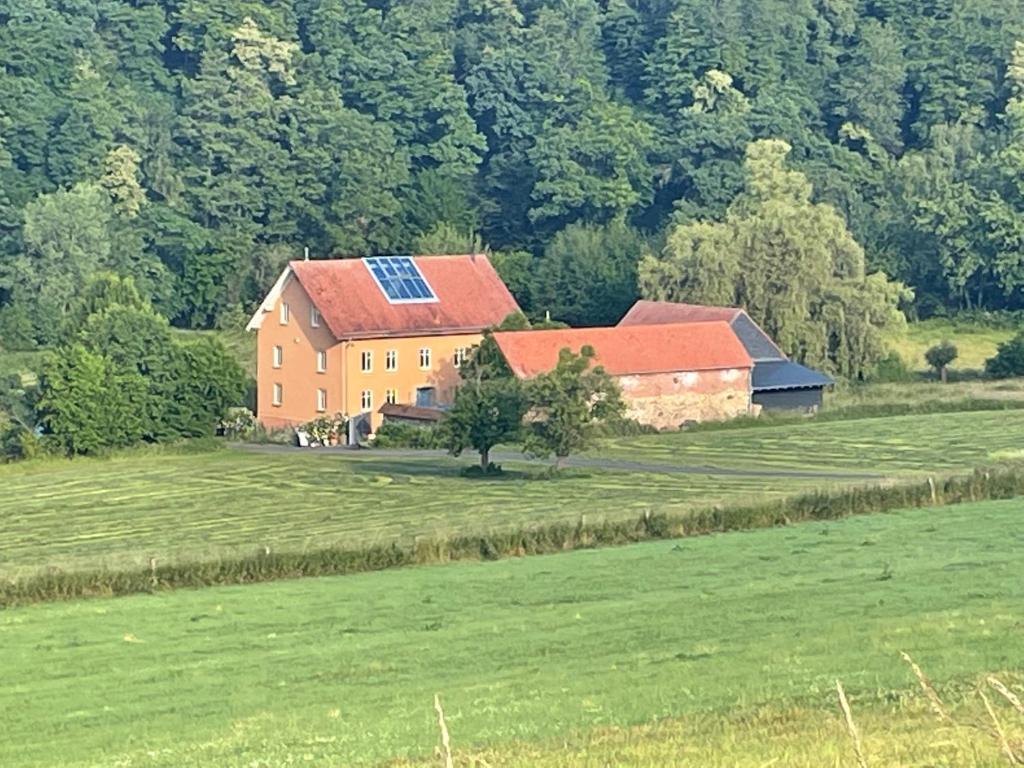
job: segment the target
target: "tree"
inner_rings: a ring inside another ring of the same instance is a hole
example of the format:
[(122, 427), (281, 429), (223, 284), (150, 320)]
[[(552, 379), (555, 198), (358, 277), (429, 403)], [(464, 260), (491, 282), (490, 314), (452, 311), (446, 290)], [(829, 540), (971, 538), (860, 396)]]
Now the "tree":
[(640, 265), (640, 291), (646, 298), (744, 307), (787, 353), (811, 365), (824, 367), (847, 377), (863, 377), (884, 354), (883, 333), (906, 322), (898, 305), (912, 295), (902, 285), (889, 281), (883, 273), (865, 274), (864, 252), (850, 234), (843, 219), (832, 206), (811, 201), (812, 188), (805, 175), (784, 166), (791, 146), (777, 139), (753, 142), (746, 152), (746, 184), (744, 192), (734, 200), (723, 222), (701, 221), (678, 225), (670, 232), (663, 257), (645, 256)]
[(942, 382), (946, 384), (947, 378), (947, 367), (958, 357), (958, 351), (956, 346), (947, 340), (943, 341), (929, 348), (924, 355), (926, 361), (938, 374)]
[(572, 326), (590, 326), (615, 325), (638, 297), (637, 280), (637, 264), (648, 251), (647, 242), (638, 232), (619, 220), (606, 225), (571, 224), (554, 237), (536, 266), (529, 294), (535, 313), (547, 312)]
[(599, 366), (592, 366), (595, 353), (592, 347), (584, 346), (578, 355), (566, 348), (560, 351), (557, 365), (552, 371), (539, 375), (528, 384), (529, 409), (524, 447), (530, 454), (538, 456), (555, 456), (558, 468), (569, 455), (586, 447), (592, 439), (594, 424), (621, 416), (624, 406), (618, 384)]
[(40, 385), (39, 411), (44, 429), (54, 443), (67, 455), (94, 454), (108, 448), (129, 446), (141, 440), (144, 430), (144, 403), (146, 396), (146, 384), (139, 374), (126, 371), (101, 354), (91, 352), (81, 344), (74, 344), (51, 355), (43, 370)]
[(452, 456), (458, 456), (468, 447), (479, 452), (481, 470), (487, 472), (490, 467), (490, 452), (493, 447), (502, 443), (514, 441), (519, 437), (526, 406), (526, 401), (522, 387), (516, 378), (509, 376), (498, 378), (464, 381), (458, 389), (452, 406), (446, 415), (442, 426), (445, 445)]
[(1004, 378), (1024, 375), (1024, 333), (1019, 333), (1010, 340), (999, 345), (996, 355), (986, 361), (985, 368), (987, 374), (996, 378)]
[(36, 339), (44, 344), (58, 341), (63, 321), (81, 287), (108, 262), (110, 255), (109, 227), (111, 219), (111, 208), (105, 193), (96, 185), (83, 183), (71, 188), (40, 196), (26, 207), (23, 234), (25, 249), (23, 254), (14, 260), (8, 275), (3, 279), (10, 291), (14, 302), (22, 305), (30, 318)]

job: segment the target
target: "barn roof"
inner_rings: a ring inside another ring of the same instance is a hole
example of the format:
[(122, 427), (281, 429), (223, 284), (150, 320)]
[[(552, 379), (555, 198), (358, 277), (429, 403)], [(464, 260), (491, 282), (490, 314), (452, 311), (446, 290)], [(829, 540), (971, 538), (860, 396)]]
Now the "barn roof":
[(817, 388), (828, 386), (834, 383), (833, 379), (826, 375), (797, 363), (787, 360), (759, 361), (754, 367), (752, 378), (752, 387), (755, 392), (794, 389)]
[(513, 372), (521, 378), (530, 378), (551, 370), (556, 366), (560, 350), (568, 348), (577, 353), (587, 344), (596, 352), (595, 365), (601, 365), (609, 374), (620, 375), (743, 368), (751, 368), (752, 360), (726, 322), (698, 323), (575, 329), (563, 329), (496, 332), (494, 338)]
[(419, 256), (411, 259), (435, 296), (429, 301), (394, 301), (389, 299), (371, 271), (367, 259), (346, 259), (294, 261), (289, 264), (249, 324), (249, 330), (258, 328), (289, 280), (297, 279), (320, 313), (326, 325), (337, 339), (348, 339), (478, 332), (499, 323), (510, 314), (519, 311), (519, 307), (485, 255)]
[(750, 355), (755, 360), (785, 359), (785, 355), (774, 342), (753, 320), (744, 309), (738, 308), (710, 306), (671, 302), (641, 300), (636, 302), (620, 321), (618, 325), (649, 325), (669, 323), (686, 323), (716, 321), (728, 322)]

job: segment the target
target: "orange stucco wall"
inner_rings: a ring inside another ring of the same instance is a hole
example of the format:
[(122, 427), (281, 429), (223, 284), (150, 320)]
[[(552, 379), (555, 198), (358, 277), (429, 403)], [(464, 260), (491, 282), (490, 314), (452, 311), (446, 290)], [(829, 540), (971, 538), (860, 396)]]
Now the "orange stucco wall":
[(724, 420), (749, 413), (751, 400), (751, 369), (723, 369), (708, 371), (678, 372), (623, 376), (617, 377), (626, 407), (626, 416), (661, 429), (674, 429), (689, 421), (701, 421)]
[[(480, 342), (480, 333), (340, 341), (336, 340), (322, 321), (318, 329), (311, 326), (311, 301), (299, 283), (291, 278), (271, 311), (264, 315), (257, 342), (257, 417), (267, 427), (279, 427), (300, 424), (322, 415), (317, 408), (318, 388), (327, 391), (326, 414), (341, 413), (347, 417), (364, 412), (362, 397), (364, 391), (372, 392), (371, 423), (375, 431), (383, 419), (377, 412), (385, 401), (388, 390), (394, 390), (397, 403), (415, 404), (417, 387), (433, 387), (437, 404), (450, 403), (458, 380), (454, 359), (457, 348), (470, 348)], [(424, 348), (430, 349), (431, 366), (425, 370), (420, 367), (420, 350)], [(327, 353), (327, 371), (317, 372), (317, 353), (320, 349)], [(394, 371), (385, 370), (388, 350), (396, 351), (397, 367)], [(280, 306), (283, 301), (289, 304), (289, 320), (287, 325), (280, 324)], [(361, 365), (363, 352), (372, 352), (372, 370), (364, 372)], [(275, 345), (282, 347), (283, 359), (280, 369), (273, 366)], [(283, 397), (280, 406), (273, 403), (274, 384), (281, 384)]]

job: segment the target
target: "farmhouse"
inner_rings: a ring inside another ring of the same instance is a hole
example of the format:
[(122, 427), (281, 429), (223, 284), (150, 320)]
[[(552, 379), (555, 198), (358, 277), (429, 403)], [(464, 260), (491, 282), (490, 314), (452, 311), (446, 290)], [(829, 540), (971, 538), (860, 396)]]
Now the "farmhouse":
[(362, 432), (374, 432), (382, 421), (381, 406), (407, 406), (404, 412), (414, 414), (450, 402), (458, 379), (458, 368), (486, 328), (497, 324), (519, 307), (485, 255), (417, 256), (290, 262), (246, 327), (257, 332), (257, 418), (267, 427), (293, 426), (324, 415), (340, 413)]
[(813, 410), (821, 406), (824, 388), (834, 383), (830, 377), (788, 359), (775, 343), (753, 320), (744, 309), (641, 300), (637, 302), (620, 321), (619, 326), (640, 326), (664, 324), (689, 324), (716, 321), (727, 323), (753, 360), (752, 403), (766, 410)]
[(753, 360), (726, 321), (578, 329), (496, 332), (493, 337), (514, 374), (525, 380), (554, 369), (561, 349), (568, 348), (577, 353), (587, 344), (596, 351), (594, 364), (601, 366), (618, 381), (623, 393), (627, 417), (660, 428), (676, 428), (688, 421), (722, 420), (749, 413)]

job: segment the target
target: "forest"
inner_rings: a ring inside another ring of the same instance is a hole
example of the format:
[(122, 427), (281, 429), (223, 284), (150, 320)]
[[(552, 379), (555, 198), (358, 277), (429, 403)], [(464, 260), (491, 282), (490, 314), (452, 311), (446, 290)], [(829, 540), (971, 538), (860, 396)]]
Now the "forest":
[[(857, 280), (856, 291), (826, 285), (794, 300), (813, 315), (817, 295), (840, 296), (844, 318), (859, 305), (875, 324), (895, 307), (910, 317), (1024, 307), (1024, 0), (267, 0), (0, 0), (0, 341), (11, 350), (59, 342), (79, 288), (103, 272), (131, 278), (144, 299), (179, 328), (238, 327), (288, 259), (392, 253), (488, 250), (526, 312), (584, 325), (613, 322), (638, 295), (743, 301), (755, 306), (823, 258), (825, 277)], [(780, 220), (794, 223), (785, 234), (789, 272), (742, 292), (730, 289), (761, 270), (750, 243), (771, 243)], [(827, 328), (814, 338), (771, 326), (792, 347), (839, 344)], [(856, 374), (857, 364), (840, 361), (832, 369)], [(818, 307), (827, 322), (834, 300)]]

